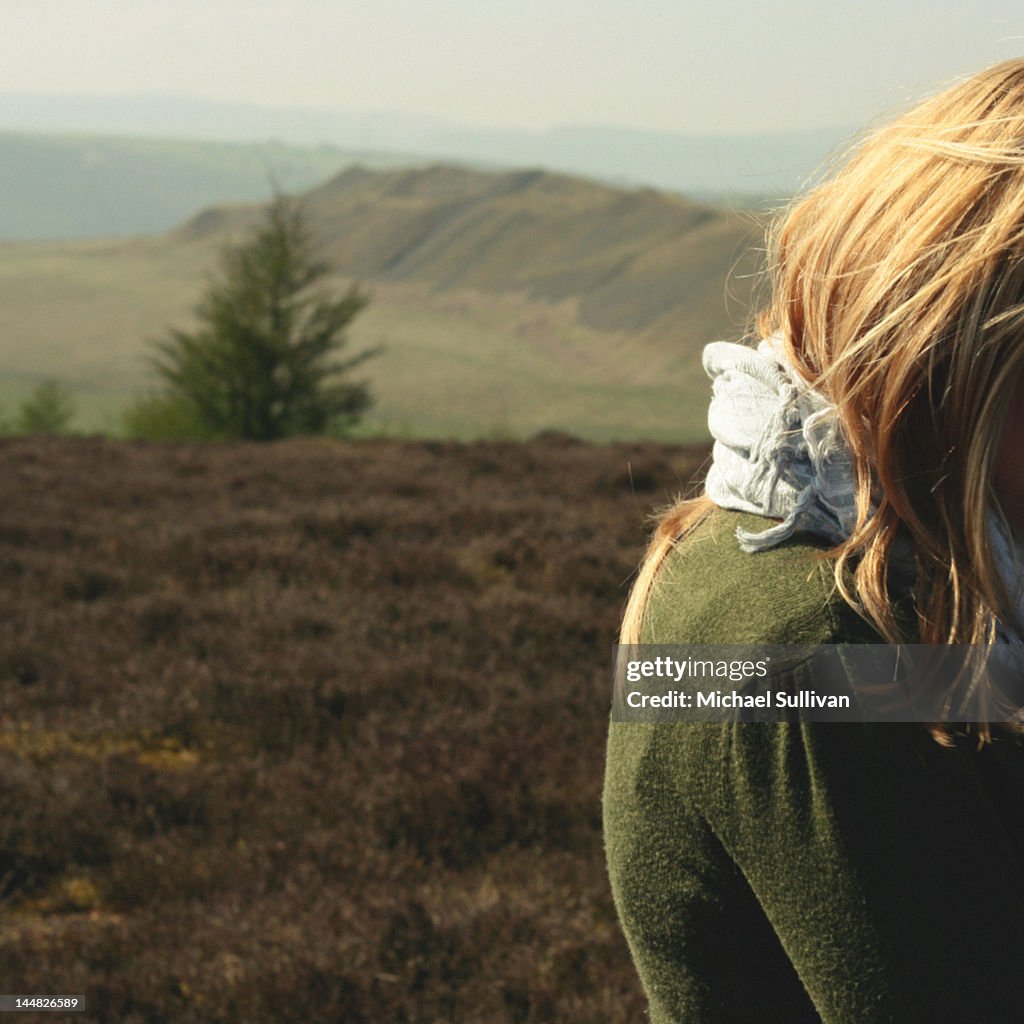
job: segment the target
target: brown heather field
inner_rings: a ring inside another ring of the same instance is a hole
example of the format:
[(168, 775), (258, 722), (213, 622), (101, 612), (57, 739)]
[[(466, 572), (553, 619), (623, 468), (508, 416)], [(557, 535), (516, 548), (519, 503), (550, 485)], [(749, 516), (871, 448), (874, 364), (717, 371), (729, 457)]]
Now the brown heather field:
[(623, 1022), (641, 1019), (645, 1007), (610, 903), (601, 844), (599, 804), (612, 640), (630, 576), (643, 547), (648, 511), (680, 490), (702, 462), (706, 450), (642, 444), (595, 447), (553, 434), (528, 443), (283, 442), (268, 446), (130, 443), (94, 438), (0, 439), (0, 603), (0, 992), (86, 994), (90, 1009), (78, 1022)]

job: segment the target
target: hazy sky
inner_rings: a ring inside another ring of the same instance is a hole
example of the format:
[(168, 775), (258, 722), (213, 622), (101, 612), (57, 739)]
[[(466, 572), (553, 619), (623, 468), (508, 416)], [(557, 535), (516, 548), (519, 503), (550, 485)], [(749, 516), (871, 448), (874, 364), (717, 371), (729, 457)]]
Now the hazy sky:
[(956, 75), (1024, 53), (1024, 11), (1019, 2), (976, 0), (972, 5), (942, 0), (870, 0), (863, 2), (700, 0), (361, 0), (6, 0), (0, 34), (0, 92), (96, 94), (157, 94), (239, 101), (265, 106), (352, 110), (389, 110), (428, 115), (477, 127), (542, 129), (565, 123), (605, 124), (690, 132), (742, 132), (861, 125)]

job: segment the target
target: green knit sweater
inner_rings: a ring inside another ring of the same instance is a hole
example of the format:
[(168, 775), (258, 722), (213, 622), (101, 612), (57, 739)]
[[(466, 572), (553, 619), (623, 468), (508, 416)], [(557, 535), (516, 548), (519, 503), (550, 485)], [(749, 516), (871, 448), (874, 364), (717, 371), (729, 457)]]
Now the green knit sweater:
[[(979, 751), (970, 737), (943, 748), (918, 724), (663, 724), (613, 723), (610, 728), (604, 796), (606, 853), (615, 904), (656, 1024), (747, 1022), (851, 1024), (1024, 1021), (1024, 748), (1005, 736)], [(670, 554), (657, 580), (642, 630), (643, 643), (800, 643), (881, 642), (835, 593), (830, 566), (811, 555), (823, 545), (806, 535), (754, 555), (738, 548), (735, 527), (764, 528), (760, 518), (716, 509)]]

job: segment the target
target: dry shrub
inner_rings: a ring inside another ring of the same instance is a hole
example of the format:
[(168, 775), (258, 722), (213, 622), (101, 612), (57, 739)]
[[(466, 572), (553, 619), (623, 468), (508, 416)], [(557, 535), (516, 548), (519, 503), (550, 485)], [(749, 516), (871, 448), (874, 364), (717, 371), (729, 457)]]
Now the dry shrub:
[(114, 442), (95, 438), (0, 439), (0, 466), (10, 485), (0, 515), (0, 878), (7, 914), (0, 935), (3, 990), (86, 992), (92, 1009), (81, 1020), (151, 1022), (406, 1021), (627, 1021), (643, 1014), (642, 1000), (608, 895), (601, 844), (599, 804), (613, 634), (647, 530), (646, 513), (678, 491), (707, 453), (653, 445), (592, 446), (553, 433), (528, 444), (291, 441), (267, 445)]

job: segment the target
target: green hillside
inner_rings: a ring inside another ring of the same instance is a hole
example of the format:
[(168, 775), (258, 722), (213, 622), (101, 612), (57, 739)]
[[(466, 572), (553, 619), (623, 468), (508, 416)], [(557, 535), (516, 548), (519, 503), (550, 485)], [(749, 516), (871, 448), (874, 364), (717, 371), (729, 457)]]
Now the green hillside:
[[(626, 191), (548, 172), (485, 173), (449, 166), (381, 171), (352, 168), (307, 195), (307, 209), (323, 249), (344, 280), (359, 278), (373, 294), (373, 303), (352, 325), (353, 346), (384, 342), (387, 352), (364, 368), (379, 401), (365, 429), (414, 436), (522, 436), (550, 426), (597, 439), (642, 437), (683, 441), (703, 436), (708, 383), (699, 367), (699, 350), (710, 338), (738, 336), (749, 309), (753, 247), (761, 233), (755, 221), (648, 189)], [(145, 342), (171, 324), (184, 324), (223, 242), (239, 238), (260, 215), (256, 205), (209, 208), (167, 235), (142, 239), (0, 245), (0, 294), (8, 325), (0, 339), (0, 407), (11, 404), (44, 375), (54, 374), (81, 393), (83, 428), (111, 428), (118, 409), (146, 383)]]
[(304, 190), (322, 181), (356, 159), (382, 167), (409, 158), (348, 151), (331, 146), (303, 147), (274, 142), (245, 143), (0, 132), (0, 166), (3, 170), (3, 188), (0, 192), (0, 239), (54, 239), (141, 234), (166, 230), (207, 204), (232, 200), (262, 200), (270, 196), (272, 176), (286, 190)]

